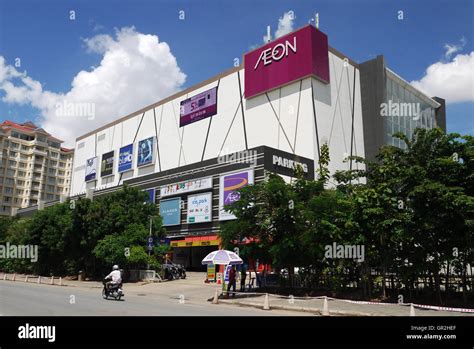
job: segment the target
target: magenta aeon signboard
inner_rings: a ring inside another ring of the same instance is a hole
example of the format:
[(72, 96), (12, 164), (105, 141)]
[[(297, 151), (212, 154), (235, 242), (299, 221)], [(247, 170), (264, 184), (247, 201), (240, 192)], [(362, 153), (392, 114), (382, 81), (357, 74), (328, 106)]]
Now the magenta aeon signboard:
[(217, 87), (211, 89), (191, 97), (185, 100), (181, 101), (180, 106), (180, 127), (184, 126), (211, 116), (217, 114)]
[(279, 38), (263, 46), (244, 55), (245, 79), (245, 97), (249, 98), (298, 80), (311, 76), (313, 76), (325, 83), (329, 83), (329, 72), (328, 41), (326, 35), (310, 24), (300, 29)]

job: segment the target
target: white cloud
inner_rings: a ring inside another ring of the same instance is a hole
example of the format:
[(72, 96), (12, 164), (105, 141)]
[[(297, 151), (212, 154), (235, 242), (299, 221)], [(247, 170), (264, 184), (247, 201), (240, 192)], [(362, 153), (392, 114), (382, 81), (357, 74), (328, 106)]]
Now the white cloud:
[[(294, 27), (294, 21), (296, 17), (293, 11), (291, 10), (286, 12), (285, 12), (282, 17), (279, 18), (278, 23), (278, 27), (275, 33), (275, 38), (278, 38), (289, 33), (293, 31)], [(268, 37), (266, 34), (263, 38), (263, 42), (266, 43), (268, 42)]]
[(449, 59), (453, 54), (458, 52), (462, 50), (466, 44), (466, 40), (463, 36), (460, 40), (459, 44), (445, 44), (444, 47), (446, 51), (445, 54), (445, 58)]
[[(55, 136), (65, 140), (68, 146), (72, 146), (78, 136), (161, 99), (181, 89), (187, 77), (180, 69), (175, 58), (166, 42), (160, 42), (158, 36), (137, 32), (134, 27), (126, 27), (116, 31), (114, 36), (100, 34), (83, 40), (88, 50), (103, 55), (100, 64), (96, 67), (78, 72), (71, 82), (71, 89), (65, 93), (60, 93), (44, 90), (40, 82), (18, 71), (12, 65), (6, 65), (4, 58), (0, 55), (0, 90), (4, 91), (3, 101), (12, 104), (28, 104), (39, 109), (41, 114), (38, 123), (46, 130)], [(88, 115), (75, 116), (62, 112), (70, 105), (76, 113), (82, 105), (94, 107), (82, 110), (93, 110), (95, 114), (93, 118)]]
[(446, 99), (446, 103), (452, 103), (474, 101), (474, 51), (469, 54), (458, 54), (455, 58), (448, 62), (437, 62), (429, 66), (426, 71), (424, 76), (420, 80), (410, 82), (414, 87), (421, 90), (430, 96), (437, 96)]

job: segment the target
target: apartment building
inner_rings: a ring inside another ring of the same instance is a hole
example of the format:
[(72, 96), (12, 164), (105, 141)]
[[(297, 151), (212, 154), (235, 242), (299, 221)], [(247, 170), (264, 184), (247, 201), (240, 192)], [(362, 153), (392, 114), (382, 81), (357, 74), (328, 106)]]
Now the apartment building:
[(62, 141), (31, 122), (17, 123), (8, 120), (0, 123), (0, 215), (15, 215), (18, 209), (34, 205), (40, 206), (45, 202), (60, 200), (69, 195), (74, 150), (61, 147)]

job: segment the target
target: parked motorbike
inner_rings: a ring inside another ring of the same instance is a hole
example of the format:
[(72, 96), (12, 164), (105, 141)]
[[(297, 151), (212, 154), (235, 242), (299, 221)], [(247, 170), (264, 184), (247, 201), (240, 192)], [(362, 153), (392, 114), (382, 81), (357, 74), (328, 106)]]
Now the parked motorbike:
[(103, 286), (102, 295), (104, 299), (108, 299), (110, 297), (115, 299), (116, 300), (120, 300), (124, 295), (122, 288), (122, 283), (118, 284), (112, 284), (108, 286), (107, 285), (107, 279), (103, 279)]
[(186, 277), (186, 273), (185, 269), (182, 265), (170, 263), (166, 263), (168, 264), (163, 264), (165, 279), (172, 281), (170, 280), (185, 279)]

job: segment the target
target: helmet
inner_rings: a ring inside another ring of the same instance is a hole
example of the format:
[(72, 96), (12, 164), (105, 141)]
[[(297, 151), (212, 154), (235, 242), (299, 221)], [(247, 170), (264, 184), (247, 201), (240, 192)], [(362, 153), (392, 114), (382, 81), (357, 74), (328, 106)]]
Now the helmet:
[(119, 266), (118, 265), (114, 265), (112, 269), (114, 270), (118, 270), (119, 268)]

